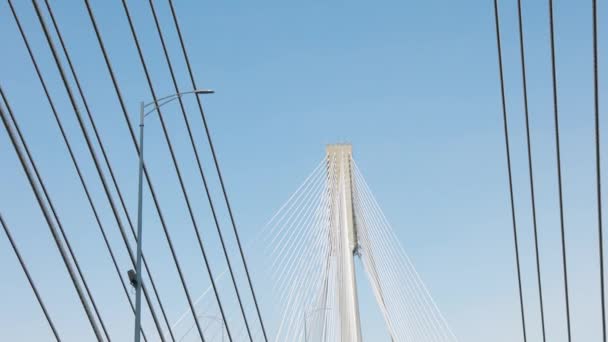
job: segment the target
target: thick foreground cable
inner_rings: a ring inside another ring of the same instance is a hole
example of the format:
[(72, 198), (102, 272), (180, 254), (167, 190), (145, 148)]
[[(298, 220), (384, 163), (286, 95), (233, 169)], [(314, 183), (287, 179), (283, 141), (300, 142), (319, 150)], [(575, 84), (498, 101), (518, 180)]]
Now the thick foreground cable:
[(519, 251), (516, 220), (514, 200), (513, 186), (511, 166), (511, 161), (508, 128), (508, 121), (507, 114), (503, 72), (502, 51), (500, 36), (500, 30), (498, 4), (498, 0), (494, 0), (494, 8), (495, 26), (500, 80), (501, 100), (503, 116), (504, 131), (506, 155), (507, 159), (508, 178), (510, 198), (511, 215), (514, 239), (514, 244), (517, 272), (519, 296), (522, 326), (523, 338), (524, 342), (527, 341), (525, 314), (523, 300), (523, 295)]
[(546, 342), (546, 334), (543, 296), (541, 274), (541, 269), (539, 249), (537, 221), (534, 183), (531, 140), (529, 117), (529, 112), (526, 71), (524, 39), (523, 20), (521, 0), (518, 0), (518, 19), (519, 35), (520, 55), (522, 79), (523, 96), (525, 117), (526, 135), (529, 179), (532, 213), (534, 240), (535, 257), (537, 276), (537, 283), (539, 298), (541, 324), (542, 340)]
[(598, 237), (600, 273), (601, 304), (602, 332), (603, 341), (606, 342), (607, 334), (606, 323), (605, 300), (604, 258), (603, 245), (602, 205), (601, 188), (601, 173), (600, 132), (599, 109), (599, 83), (598, 60), (598, 31), (597, 8), (597, 0), (592, 0), (593, 30), (593, 60), (594, 82), (594, 97), (595, 127), (596, 176), (598, 219)]
[(47, 309), (29, 272), (27, 265), (23, 259), (15, 242), (8, 226), (4, 220), (2, 215), (0, 212), (0, 224), (5, 232), (6, 235), (26, 277), (30, 286), (32, 289), (36, 298), (36, 299), (40, 306), (57, 342), (62, 341), (58, 333)]
[(570, 313), (569, 290), (568, 282), (567, 261), (566, 245), (564, 217), (563, 194), (562, 183), (561, 162), (558, 106), (557, 83), (555, 54), (554, 22), (553, 11), (553, 1), (549, 0), (549, 9), (550, 39), (551, 63), (552, 86), (553, 98), (554, 120), (556, 151), (556, 157), (558, 185), (559, 213), (561, 239), (562, 255), (564, 291), (566, 310), (567, 334), (569, 342), (571, 342), (571, 326)]

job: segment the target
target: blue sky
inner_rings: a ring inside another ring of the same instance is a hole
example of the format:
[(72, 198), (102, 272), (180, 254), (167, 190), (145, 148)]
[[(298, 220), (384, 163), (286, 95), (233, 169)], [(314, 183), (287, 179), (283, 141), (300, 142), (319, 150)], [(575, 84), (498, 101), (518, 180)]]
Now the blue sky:
[[(418, 270), (460, 341), (521, 341), (499, 90), (492, 2), (432, 0), (420, 2), (311, 1), (299, 4), (276, 1), (229, 3), (205, 2), (175, 3), (199, 85), (218, 91), (204, 102), (243, 240), (250, 241), (322, 157), (325, 143), (351, 141), (358, 164)], [(600, 338), (599, 293), (593, 140), (591, 25), (591, 2), (555, 1), (565, 216), (571, 291), (573, 339), (589, 341)], [(0, 80), (15, 111), (105, 316), (113, 334), (131, 334), (131, 315), (56, 127), (6, 2), (0, 5), (0, 38), (4, 45), (0, 66)], [(547, 4), (524, 1), (530, 106), (541, 255), (547, 315), (548, 341), (566, 341), (560, 250), (550, 76)], [(76, 297), (4, 129), (0, 131), (0, 207), (66, 340), (92, 339)], [(127, 201), (131, 215), (135, 215), (137, 164), (124, 121), (83, 4), (54, 4), (54, 9)], [(516, 196), (517, 223), (520, 229), (525, 303), (531, 342), (540, 340), (528, 185), (515, 1), (500, 2)], [(201, 292), (208, 283), (157, 118), (147, 124), (146, 158), (193, 294)], [(17, 8), (53, 94), (120, 260), (128, 266), (128, 259), (72, 111), (30, 3), (18, 1)], [(0, 263), (4, 281), (0, 282), (2, 338), (8, 340), (44, 340), (51, 335), (5, 237), (0, 238)], [(135, 120), (139, 101), (151, 99), (120, 4), (97, 1), (93, 6), (131, 116)], [(146, 194), (145, 244), (170, 316), (176, 319), (187, 306), (150, 200)], [(177, 104), (166, 108), (165, 117), (201, 224), (212, 248), (217, 243)], [(174, 93), (147, 3), (131, 4), (131, 9), (158, 95)], [(182, 89), (188, 89), (187, 75), (165, 0), (156, 4)], [(365, 337), (383, 336), (383, 326), (371, 302), (372, 294), (362, 289)], [(212, 172), (193, 98), (186, 100), (206, 167)], [(224, 269), (218, 249), (210, 248), (216, 271)], [(600, 85), (608, 80), (602, 58)], [(601, 21), (600, 37), (606, 37), (608, 22)], [(214, 194), (219, 196), (216, 178), (212, 179)], [(605, 56), (606, 44), (600, 44), (600, 56)], [(247, 252), (255, 258), (255, 246)], [(268, 285), (258, 279), (257, 288)], [(598, 13), (607, 13), (605, 3)]]

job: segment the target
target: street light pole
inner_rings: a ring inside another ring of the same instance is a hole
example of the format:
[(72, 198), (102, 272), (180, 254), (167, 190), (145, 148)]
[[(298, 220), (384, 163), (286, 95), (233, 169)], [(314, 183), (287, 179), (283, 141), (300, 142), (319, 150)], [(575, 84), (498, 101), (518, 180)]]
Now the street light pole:
[[(143, 186), (144, 164), (144, 120), (147, 115), (157, 110), (164, 105), (187, 94), (213, 94), (214, 90), (195, 90), (193, 91), (179, 93), (160, 98), (147, 104), (141, 101), (140, 108), (140, 120), (139, 127), (140, 131), (139, 142), (139, 164), (138, 187), (138, 215), (137, 238), (137, 244), (136, 267), (135, 272), (129, 270), (129, 278), (136, 291), (135, 323), (134, 338), (134, 342), (140, 342), (141, 336), (141, 295), (143, 283), (142, 282), (142, 266), (141, 268), (142, 258), (143, 202)], [(152, 109), (145, 113), (145, 108), (152, 105)]]
[(137, 239), (136, 278), (135, 284), (136, 290), (136, 303), (135, 326), (135, 342), (140, 342), (141, 312), (141, 300), (142, 278), (141, 264), (142, 258), (142, 222), (143, 202), (142, 198), (143, 184), (143, 176), (144, 164), (143, 160), (144, 146), (144, 104), (142, 100), (140, 107), (140, 119), (139, 128), (140, 130), (139, 143), (140, 148), (139, 152), (138, 199), (138, 216)]

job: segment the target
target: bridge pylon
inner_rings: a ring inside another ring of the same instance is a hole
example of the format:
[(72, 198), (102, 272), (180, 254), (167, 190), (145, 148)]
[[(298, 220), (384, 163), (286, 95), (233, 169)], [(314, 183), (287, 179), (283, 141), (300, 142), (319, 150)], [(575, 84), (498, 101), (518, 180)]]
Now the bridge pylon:
[(338, 260), (339, 302), (338, 300), (342, 341), (361, 342), (361, 329), (354, 260), (357, 253), (358, 245), (357, 232), (353, 206), (352, 152), (352, 144), (332, 144), (326, 146), (327, 162), (327, 175), (329, 182), (329, 192), (331, 216), (330, 222), (332, 238), (335, 246), (332, 250)]
[(402, 246), (396, 233), (380, 207), (353, 156), (353, 147), (349, 144), (326, 145), (325, 156), (269, 222), (265, 241), (269, 273), (275, 279), (269, 300), (277, 305), (278, 317), (274, 341), (313, 342), (317, 341), (346, 342), (363, 342), (357, 283), (367, 281), (385, 325), (390, 341), (458, 342), (456, 338)]

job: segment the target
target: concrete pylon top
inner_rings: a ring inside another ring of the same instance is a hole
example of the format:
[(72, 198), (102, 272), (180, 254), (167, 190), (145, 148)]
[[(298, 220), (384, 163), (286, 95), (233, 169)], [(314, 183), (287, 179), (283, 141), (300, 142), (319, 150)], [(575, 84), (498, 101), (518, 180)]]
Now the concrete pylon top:
[(352, 154), (352, 144), (348, 143), (341, 143), (337, 144), (330, 144), (326, 145), (326, 150), (327, 154), (340, 153), (348, 153)]

